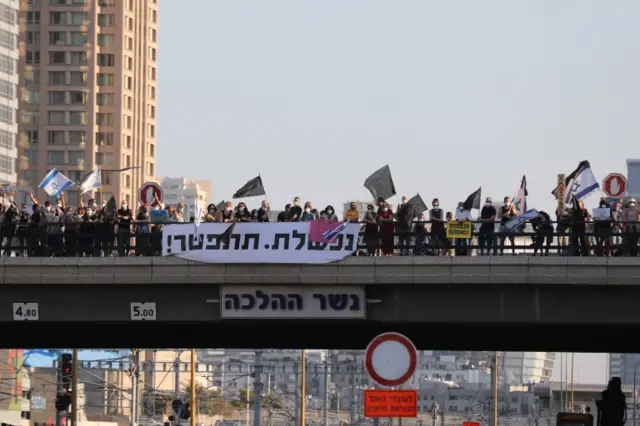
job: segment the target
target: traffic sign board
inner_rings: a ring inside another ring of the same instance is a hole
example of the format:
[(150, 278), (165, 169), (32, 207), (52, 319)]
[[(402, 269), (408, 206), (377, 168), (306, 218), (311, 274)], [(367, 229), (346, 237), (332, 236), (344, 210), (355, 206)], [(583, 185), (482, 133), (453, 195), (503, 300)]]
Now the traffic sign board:
[(406, 390), (366, 389), (364, 392), (364, 413), (365, 417), (374, 418), (380, 418), (417, 417), (417, 389)]
[(619, 197), (623, 195), (627, 192), (627, 180), (625, 176), (619, 173), (611, 173), (607, 175), (603, 181), (603, 185), (602, 189), (605, 194), (610, 197)]
[(365, 357), (365, 367), (370, 377), (377, 383), (383, 386), (393, 387), (402, 385), (409, 380), (415, 371), (417, 363), (417, 351), (412, 341), (405, 336), (401, 334), (393, 332), (389, 332), (378, 335), (370, 342), (366, 350)]
[(150, 204), (154, 201), (154, 197), (157, 197), (162, 203), (163, 199), (163, 189), (158, 183), (154, 182), (147, 182), (142, 185), (138, 191), (138, 199), (141, 204)]

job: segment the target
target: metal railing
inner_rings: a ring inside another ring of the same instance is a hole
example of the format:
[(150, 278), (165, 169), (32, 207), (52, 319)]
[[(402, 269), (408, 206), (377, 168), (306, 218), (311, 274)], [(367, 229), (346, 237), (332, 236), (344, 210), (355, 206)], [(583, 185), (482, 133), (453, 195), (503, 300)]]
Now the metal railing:
[[(474, 222), (471, 238), (447, 238), (444, 228), (435, 229), (430, 222), (414, 222), (409, 230), (403, 229), (396, 223), (362, 224), (356, 255), (365, 256), (401, 255), (432, 256), (515, 255), (637, 256), (639, 251), (640, 226), (638, 222), (629, 223), (615, 222), (606, 227), (600, 222), (588, 222), (582, 230), (563, 225), (558, 227), (556, 222), (552, 222), (552, 227), (536, 228), (529, 225), (514, 231), (505, 231), (498, 223), (492, 231), (481, 230), (479, 222)], [(98, 222), (82, 222), (64, 225), (49, 222), (43, 226), (20, 224), (14, 227), (0, 226), (0, 252), (5, 256), (55, 257), (162, 256), (163, 225), (195, 226), (192, 223), (154, 222), (138, 221), (125, 228), (121, 225)]]

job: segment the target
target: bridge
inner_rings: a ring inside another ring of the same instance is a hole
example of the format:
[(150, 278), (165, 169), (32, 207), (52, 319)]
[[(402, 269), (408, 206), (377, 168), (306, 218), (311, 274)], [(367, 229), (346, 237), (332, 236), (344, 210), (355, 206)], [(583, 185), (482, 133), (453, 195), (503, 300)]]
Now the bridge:
[[(340, 262), (322, 265), (258, 264), (211, 264), (191, 262), (172, 257), (50, 258), (4, 258), (0, 263), (0, 321), (4, 347), (74, 347), (80, 338), (84, 347), (254, 347), (361, 348), (378, 332), (391, 330), (407, 333), (421, 348), (488, 349), (495, 342), (495, 350), (640, 351), (636, 341), (627, 337), (640, 330), (640, 279), (640, 258), (506, 256), (502, 257), (395, 257), (351, 257)], [(15, 306), (37, 310), (37, 318), (16, 317)]]

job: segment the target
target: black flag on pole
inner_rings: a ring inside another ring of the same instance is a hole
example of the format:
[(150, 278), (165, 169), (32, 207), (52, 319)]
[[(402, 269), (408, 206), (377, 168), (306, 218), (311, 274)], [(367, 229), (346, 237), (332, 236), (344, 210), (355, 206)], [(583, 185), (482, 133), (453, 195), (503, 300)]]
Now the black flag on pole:
[(260, 196), (265, 195), (264, 187), (260, 176), (257, 176), (249, 181), (233, 195), (233, 199), (244, 198), (249, 197)]
[(419, 193), (415, 195), (415, 196), (408, 200), (407, 204), (411, 204), (414, 208), (417, 215), (419, 215), (428, 210), (428, 208), (424, 201), (421, 197)]
[(390, 198), (396, 194), (396, 190), (392, 178), (389, 166), (386, 165), (369, 176), (365, 181), (364, 185), (366, 189), (368, 189), (375, 201), (382, 199), (385, 200)]
[(481, 205), (481, 186), (480, 188), (468, 196), (464, 203), (464, 209), (467, 210), (475, 209), (479, 210)]
[(221, 202), (216, 205), (216, 210), (219, 211), (224, 210), (226, 202), (227, 201), (223, 200)]

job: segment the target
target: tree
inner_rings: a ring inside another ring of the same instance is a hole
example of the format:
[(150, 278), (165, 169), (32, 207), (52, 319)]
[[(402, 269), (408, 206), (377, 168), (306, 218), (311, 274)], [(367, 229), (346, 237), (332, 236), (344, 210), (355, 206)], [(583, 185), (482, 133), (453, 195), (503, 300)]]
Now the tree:
[[(199, 414), (211, 416), (230, 416), (233, 412), (233, 406), (226, 400), (221, 391), (209, 389), (199, 384), (196, 385), (197, 409), (197, 413)], [(184, 384), (185, 401), (190, 401), (191, 386)]]

